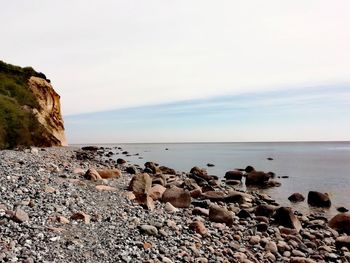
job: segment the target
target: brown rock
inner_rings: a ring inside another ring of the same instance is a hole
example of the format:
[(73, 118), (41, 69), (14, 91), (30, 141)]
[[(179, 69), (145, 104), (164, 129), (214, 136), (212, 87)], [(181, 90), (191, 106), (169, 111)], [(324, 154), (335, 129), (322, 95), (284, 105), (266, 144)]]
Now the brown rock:
[(263, 186), (267, 185), (268, 182), (270, 178), (270, 175), (266, 173), (258, 171), (253, 171), (246, 174), (246, 185), (250, 185)]
[(186, 190), (184, 190), (175, 186), (172, 187), (167, 189), (166, 190), (163, 194), (162, 199), (163, 202), (169, 202), (174, 206), (180, 208), (187, 208), (189, 207), (191, 203), (191, 199), (190, 192)]
[(117, 159), (117, 164), (121, 164), (120, 165), (127, 163), (126, 162), (124, 159), (120, 158)]
[(209, 181), (213, 179), (213, 177), (208, 175), (206, 169), (197, 167), (196, 165), (195, 167), (194, 167), (190, 170), (190, 174), (194, 175), (194, 176), (198, 177), (207, 181)]
[(96, 189), (100, 191), (116, 191), (117, 189), (117, 188), (106, 185), (96, 185)]
[(69, 224), (70, 220), (63, 216), (57, 216), (56, 220), (60, 223), (63, 224)]
[(331, 202), (327, 193), (322, 193), (315, 191), (310, 191), (308, 194), (308, 198), (307, 202), (312, 206), (319, 207), (329, 207), (331, 206)]
[(269, 205), (260, 205), (255, 208), (255, 215), (258, 216), (270, 217), (274, 214), (276, 207)]
[(293, 257), (290, 259), (290, 263), (317, 263), (317, 262), (309, 258), (299, 257)]
[(44, 192), (45, 191), (47, 193), (55, 193), (56, 191), (56, 189), (52, 187), (49, 186), (45, 186)]
[(164, 186), (157, 184), (153, 186), (152, 186), (149, 192), (149, 196), (154, 200), (158, 200), (162, 199), (163, 194), (166, 190), (166, 188)]
[(192, 211), (192, 215), (197, 215), (209, 217), (209, 209), (207, 209), (199, 207), (195, 207)]
[(209, 220), (213, 222), (220, 223), (224, 223), (229, 226), (232, 226), (233, 222), (233, 217), (232, 213), (227, 210), (226, 208), (222, 208), (216, 205), (211, 205), (209, 209)]
[(301, 202), (305, 200), (305, 197), (300, 193), (293, 193), (292, 195), (287, 198), (292, 202)]
[(138, 199), (144, 199), (148, 194), (151, 188), (152, 180), (150, 176), (146, 173), (142, 173), (134, 175), (129, 184), (128, 190), (133, 192), (135, 195), (137, 200)]
[(340, 233), (343, 233), (350, 234), (350, 213), (340, 213), (342, 214), (338, 214), (331, 219), (328, 224), (332, 229), (334, 229)]
[(19, 223), (21, 223), (29, 221), (29, 217), (27, 213), (21, 209), (19, 208), (18, 208), (14, 211), (13, 216), (13, 220)]
[(133, 200), (137, 198), (136, 197), (133, 192), (129, 191), (127, 191), (126, 193), (125, 191), (125, 195), (129, 200)]
[(226, 196), (224, 192), (218, 191), (209, 191), (202, 193), (201, 198), (202, 199), (207, 199), (211, 201), (217, 202), (218, 201), (223, 201), (225, 196)]
[(190, 193), (191, 197), (195, 198), (199, 198), (201, 196), (202, 192), (200, 188), (197, 188), (190, 191)]
[(196, 220), (194, 221), (189, 225), (189, 229), (190, 229), (203, 236), (204, 234), (205, 236), (208, 232), (207, 228), (205, 226), (201, 221)]
[(95, 181), (99, 180), (102, 180), (102, 178), (98, 172), (93, 168), (91, 168), (85, 173), (84, 178), (85, 178), (89, 180)]
[(89, 224), (91, 219), (91, 217), (87, 214), (83, 212), (78, 212), (76, 213), (71, 216), (71, 220), (80, 220), (84, 221), (85, 224)]
[(345, 248), (350, 249), (350, 236), (340, 236), (336, 238), (335, 244), (337, 249), (341, 249), (343, 247), (347, 247)]
[(174, 169), (164, 166), (160, 166), (159, 168), (162, 173), (165, 174), (176, 175), (176, 171)]
[(82, 168), (75, 168), (73, 171), (74, 174), (83, 175), (84, 175), (85, 172), (84, 171)]
[(161, 173), (161, 171), (158, 166), (158, 165), (153, 162), (146, 162), (144, 165), (147, 171), (149, 171), (154, 174)]
[(299, 220), (294, 214), (291, 208), (285, 207), (281, 207), (276, 210), (274, 217), (276, 223), (285, 227), (295, 229), (299, 232), (302, 229), (301, 224)]
[(233, 170), (234, 171), (230, 171), (226, 172), (225, 176), (223, 177), (227, 180), (236, 180), (241, 181), (243, 176), (243, 173), (241, 171)]
[(154, 185), (158, 184), (164, 186), (166, 186), (167, 180), (165, 176), (166, 175), (160, 174), (155, 174), (157, 175), (153, 175), (151, 176), (152, 180), (152, 185)]
[(118, 178), (121, 177), (122, 174), (120, 170), (118, 169), (105, 169), (103, 170), (97, 170), (98, 174), (104, 179)]

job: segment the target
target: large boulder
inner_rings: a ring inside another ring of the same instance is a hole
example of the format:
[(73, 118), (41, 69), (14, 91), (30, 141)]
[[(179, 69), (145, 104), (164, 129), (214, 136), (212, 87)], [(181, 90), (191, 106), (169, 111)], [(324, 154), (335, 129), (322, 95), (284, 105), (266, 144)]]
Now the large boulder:
[(251, 172), (246, 174), (246, 185), (264, 186), (266, 186), (270, 178), (270, 175), (264, 172), (258, 171), (253, 171)]
[(122, 174), (120, 170), (118, 169), (104, 169), (102, 170), (97, 170), (98, 174), (104, 179), (117, 178), (121, 177)]
[(343, 233), (350, 234), (350, 213), (342, 213), (335, 216), (330, 220), (328, 224), (329, 226), (330, 227), (334, 229), (340, 233)]
[(307, 201), (309, 205), (317, 207), (330, 207), (331, 205), (331, 201), (327, 193), (322, 193), (315, 191), (310, 191), (308, 194), (308, 199)]
[(162, 201), (166, 203), (167, 202), (171, 203), (174, 206), (178, 208), (187, 208), (190, 206), (191, 202), (191, 196), (189, 191), (188, 190), (184, 190), (175, 186), (172, 187), (167, 189), (166, 189), (162, 197)]
[[(151, 201), (148, 197), (151, 188), (152, 182), (152, 180), (148, 173), (142, 173), (134, 175), (129, 184), (128, 189), (128, 190), (133, 192), (136, 198), (136, 201), (140, 203), (148, 206), (149, 203), (152, 206)], [(151, 208), (153, 208), (152, 207), (148, 207)]]
[(226, 172), (224, 178), (227, 180), (236, 180), (241, 181), (243, 176), (243, 173), (241, 171), (233, 170), (234, 171), (230, 171)]
[(273, 217), (276, 223), (283, 226), (288, 228), (295, 229), (299, 232), (300, 231), (302, 227), (300, 222), (299, 220), (294, 214), (291, 208), (287, 207), (281, 207), (277, 209)]
[(216, 205), (211, 205), (209, 208), (209, 220), (213, 222), (222, 223), (224, 223), (229, 226), (232, 226), (234, 220), (233, 219), (233, 214), (225, 208), (220, 207)]

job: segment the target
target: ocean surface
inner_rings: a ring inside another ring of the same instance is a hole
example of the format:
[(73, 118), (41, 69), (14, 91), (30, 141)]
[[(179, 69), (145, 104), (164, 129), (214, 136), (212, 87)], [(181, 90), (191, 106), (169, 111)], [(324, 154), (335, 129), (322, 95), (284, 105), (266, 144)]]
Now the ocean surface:
[[(342, 206), (350, 209), (350, 142), (282, 142), (276, 143), (183, 143), (139, 144), (117, 144), (108, 146), (113, 147), (118, 146), (132, 154), (140, 154), (136, 156), (115, 155), (114, 158), (123, 158), (133, 163), (142, 166), (147, 161), (153, 161), (180, 171), (189, 172), (194, 165), (208, 169), (208, 174), (223, 177), (227, 171), (237, 168), (244, 168), (248, 165), (252, 165), (255, 169), (267, 172), (271, 171), (276, 174), (276, 179), (282, 183), (280, 187), (265, 189), (260, 191), (268, 194), (281, 205), (290, 206), (304, 213), (315, 212), (323, 212), (327, 218), (337, 213), (336, 208)], [(300, 192), (306, 197), (309, 190), (313, 190), (329, 193), (332, 203), (332, 208), (323, 210), (316, 210), (308, 206), (306, 201), (299, 204), (291, 204), (287, 198), (294, 192)], [(215, 167), (206, 167), (207, 163), (213, 163)], [(278, 176), (289, 176), (283, 179)], [(273, 160), (266, 159), (273, 158)]]

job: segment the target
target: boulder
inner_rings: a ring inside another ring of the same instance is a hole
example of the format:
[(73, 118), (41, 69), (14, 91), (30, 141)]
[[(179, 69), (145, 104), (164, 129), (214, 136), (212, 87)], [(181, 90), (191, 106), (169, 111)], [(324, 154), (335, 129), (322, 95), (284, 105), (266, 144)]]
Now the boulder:
[(166, 190), (166, 188), (164, 186), (157, 184), (153, 186), (152, 186), (149, 192), (149, 196), (154, 200), (158, 200), (162, 199), (163, 194)]
[(126, 161), (124, 159), (120, 158), (117, 159), (117, 164), (121, 164), (121, 165), (126, 163)]
[(213, 222), (220, 223), (224, 223), (229, 226), (232, 226), (234, 220), (233, 219), (233, 214), (225, 208), (220, 207), (216, 205), (211, 205), (209, 208), (209, 220)]
[(156, 163), (152, 162), (146, 162), (144, 165), (146, 169), (152, 171), (150, 172), (154, 174), (161, 173), (161, 171)]
[(230, 171), (226, 172), (224, 178), (227, 180), (236, 180), (241, 181), (243, 176), (243, 173), (241, 171), (233, 170), (234, 171)]
[(292, 195), (288, 197), (288, 201), (289, 200), (292, 202), (301, 202), (305, 200), (305, 197), (300, 193), (293, 193)]
[(246, 174), (246, 185), (247, 185), (266, 186), (270, 178), (270, 175), (264, 172), (257, 171), (253, 171), (251, 172)]
[(330, 207), (331, 205), (331, 201), (327, 193), (322, 193), (315, 191), (310, 191), (308, 194), (308, 199), (307, 201), (309, 205), (317, 207)]
[(130, 166), (126, 168), (126, 172), (130, 174), (137, 174), (138, 173), (138, 169), (134, 166)]
[[(196, 165), (195, 167), (194, 167), (190, 170), (190, 174), (194, 176), (198, 177), (207, 181), (209, 181), (213, 179), (213, 177), (208, 175), (206, 169), (197, 167)], [(193, 176), (192, 178), (194, 178)]]
[(102, 178), (98, 172), (93, 168), (89, 168), (91, 169), (88, 169), (84, 176), (85, 179), (91, 180), (93, 181), (102, 180)]
[(166, 189), (164, 193), (163, 192), (162, 201), (165, 202), (169, 202), (174, 206), (178, 208), (187, 208), (190, 206), (191, 202), (191, 196), (189, 191), (188, 190), (184, 190), (175, 186), (172, 187), (167, 189)]
[(250, 166), (248, 166), (243, 170), (247, 173), (251, 173), (251, 172), (255, 171), (254, 167)]
[(207, 163), (207, 166), (210, 167), (214, 167), (215, 165), (211, 163)]
[(192, 211), (192, 215), (198, 215), (208, 217), (209, 215), (209, 209), (199, 207), (195, 207)]
[(104, 179), (117, 178), (121, 177), (122, 174), (120, 170), (118, 169), (104, 169), (102, 170), (97, 170), (98, 174)]
[(301, 224), (299, 220), (294, 214), (291, 208), (287, 207), (281, 207), (277, 209), (273, 217), (276, 223), (283, 226), (288, 228), (295, 229), (299, 232), (302, 229)]
[(133, 192), (135, 196), (136, 201), (140, 204), (146, 205), (151, 211), (154, 205), (152, 202), (154, 200), (148, 196), (151, 188), (152, 179), (151, 178), (147, 173), (141, 173), (133, 176), (132, 180), (131, 180), (129, 185), (128, 190)]
[(273, 216), (271, 215), (275, 214), (274, 213), (276, 209), (276, 207), (269, 205), (258, 205), (255, 209), (255, 215), (258, 216), (263, 216), (268, 218)]
[(164, 166), (160, 166), (159, 168), (162, 173), (165, 174), (176, 175), (176, 171), (174, 169)]
[(340, 233), (343, 233), (350, 234), (350, 213), (342, 213), (335, 216), (329, 221), (328, 225), (333, 229), (334, 229)]

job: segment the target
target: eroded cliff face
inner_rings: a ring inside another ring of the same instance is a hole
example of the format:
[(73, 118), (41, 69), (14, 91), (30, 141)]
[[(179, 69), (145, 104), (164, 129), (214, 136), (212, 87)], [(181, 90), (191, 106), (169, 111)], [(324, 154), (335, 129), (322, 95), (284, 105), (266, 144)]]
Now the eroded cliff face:
[(33, 76), (29, 78), (28, 85), (33, 94), (37, 101), (40, 107), (32, 109), (34, 115), (42, 126), (45, 131), (43, 134), (43, 143), (47, 146), (67, 146), (64, 128), (64, 123), (61, 112), (60, 100), (60, 96), (56, 93), (51, 84), (46, 80), (42, 78)]

